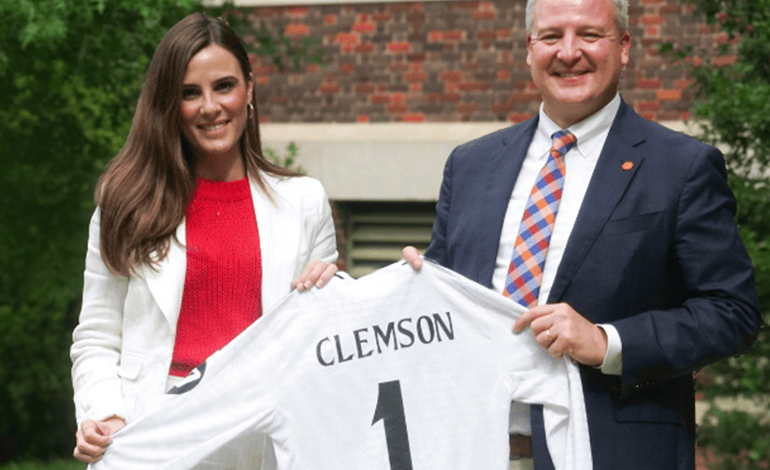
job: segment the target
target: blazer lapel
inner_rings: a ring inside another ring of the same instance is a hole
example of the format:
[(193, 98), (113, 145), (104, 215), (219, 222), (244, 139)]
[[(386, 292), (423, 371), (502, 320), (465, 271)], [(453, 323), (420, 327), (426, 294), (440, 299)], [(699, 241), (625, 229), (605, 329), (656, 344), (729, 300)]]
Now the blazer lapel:
[(294, 263), (287, 263), (285, 258), (296, 256), (296, 248), (299, 242), (296, 238), (299, 234), (295, 224), (297, 219), (293, 218), (294, 210), (288, 206), (290, 202), (284, 198), (280, 187), (281, 179), (263, 173), (262, 177), (271, 196), (271, 200), (252, 178), (250, 183), (260, 242), (262, 273), (261, 298), (263, 314), (287, 293), (289, 289), (289, 282), (292, 278), (296, 267)]
[(185, 224), (184, 219), (177, 229), (176, 234), (179, 244), (172, 239), (167, 257), (154, 267), (143, 265), (139, 268), (140, 273), (144, 278), (155, 301), (171, 326), (175, 328), (181, 306), (186, 270), (186, 250), (185, 246), (186, 240)]
[(488, 176), (481, 201), (482, 205), (477, 212), (479, 219), (476, 225), (479, 235), (477, 240), (475, 257), (477, 261), (477, 281), (483, 285), (491, 287), (492, 277), (496, 263), (504, 219), (513, 189), (539, 121), (538, 116), (520, 125), (510, 128), (512, 133), (503, 140), (503, 145), (499, 148), (485, 161), (487, 168), (485, 172)]
[(634, 122), (642, 118), (635, 114), (629, 106), (622, 102), (599, 158), (559, 267), (549, 298), (549, 302), (558, 302), (569, 283), (592, 246), (644, 160), (644, 155), (637, 147), (643, 143), (645, 139)]

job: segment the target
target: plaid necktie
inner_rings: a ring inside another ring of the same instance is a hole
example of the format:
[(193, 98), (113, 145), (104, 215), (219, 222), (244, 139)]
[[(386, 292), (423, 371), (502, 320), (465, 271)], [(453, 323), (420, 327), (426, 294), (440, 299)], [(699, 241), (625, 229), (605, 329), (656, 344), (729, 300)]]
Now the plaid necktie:
[(561, 197), (566, 171), (563, 157), (576, 143), (576, 137), (571, 132), (563, 130), (553, 134), (553, 142), (547, 162), (540, 172), (528, 200), (520, 226), (507, 276), (503, 295), (510, 298), (529, 309), (536, 304), (542, 280), (543, 268)]

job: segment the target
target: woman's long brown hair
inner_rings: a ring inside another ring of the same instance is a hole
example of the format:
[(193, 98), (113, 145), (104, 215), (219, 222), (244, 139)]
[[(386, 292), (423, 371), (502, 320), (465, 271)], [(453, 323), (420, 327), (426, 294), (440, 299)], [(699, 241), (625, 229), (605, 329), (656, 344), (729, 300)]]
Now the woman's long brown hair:
[[(110, 270), (116, 274), (128, 276), (138, 264), (155, 264), (166, 257), (177, 228), (181, 223), (195, 182), (195, 161), (188, 145), (181, 133), (181, 88), (188, 62), (201, 50), (214, 44), (223, 47), (236, 56), (247, 84), (252, 74), (248, 56), (241, 41), (225, 21), (195, 12), (170, 29), (157, 48), (147, 71), (128, 138), (123, 148), (112, 160), (96, 185), (95, 200), (101, 211), (100, 234), (100, 248), (103, 259)], [(270, 197), (261, 172), (279, 176), (298, 176), (294, 172), (271, 163), (264, 158), (261, 147), (255, 81), (252, 79), (252, 111), (241, 139), (241, 149), (248, 175), (255, 180), (266, 195)]]

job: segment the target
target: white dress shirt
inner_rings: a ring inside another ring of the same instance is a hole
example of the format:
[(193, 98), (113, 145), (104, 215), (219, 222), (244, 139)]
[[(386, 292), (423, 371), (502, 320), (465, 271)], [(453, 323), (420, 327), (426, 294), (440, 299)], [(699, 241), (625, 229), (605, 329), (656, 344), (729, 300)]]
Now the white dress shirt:
[[(595, 167), (621, 102), (619, 93), (613, 100), (595, 114), (568, 128), (577, 137), (577, 144), (565, 154), (566, 175), (561, 200), (550, 241), (543, 272), (542, 283), (538, 298), (538, 304), (546, 303), (567, 244), (578, 215)], [(545, 114), (542, 104), (539, 114), (539, 123), (511, 195), (504, 221), (492, 284), (494, 290), (502, 293), (524, 210), (532, 188), (539, 173), (545, 164), (552, 145), (552, 135), (562, 129)], [(622, 344), (616, 329), (610, 325), (599, 325), (608, 335), (608, 348), (601, 369), (604, 374), (620, 375), (622, 370)]]

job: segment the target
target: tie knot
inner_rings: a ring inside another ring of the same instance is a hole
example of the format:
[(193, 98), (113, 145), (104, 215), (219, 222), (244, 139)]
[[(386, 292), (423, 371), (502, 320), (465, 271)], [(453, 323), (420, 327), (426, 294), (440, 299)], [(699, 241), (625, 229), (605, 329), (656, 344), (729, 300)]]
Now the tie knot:
[(570, 149), (576, 145), (576, 136), (568, 130), (561, 130), (554, 133), (553, 138), (553, 148), (559, 152), (562, 156), (566, 154)]

